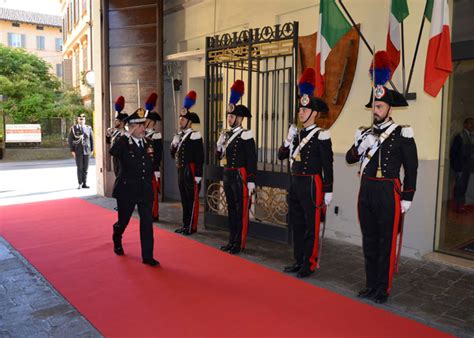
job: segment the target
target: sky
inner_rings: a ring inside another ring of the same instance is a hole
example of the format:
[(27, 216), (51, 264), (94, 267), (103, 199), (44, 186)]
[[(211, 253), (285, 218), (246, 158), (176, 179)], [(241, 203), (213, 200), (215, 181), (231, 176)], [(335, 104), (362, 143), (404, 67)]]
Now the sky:
[(41, 13), (56, 15), (61, 15), (61, 8), (59, 0), (0, 0), (0, 7), (17, 9)]

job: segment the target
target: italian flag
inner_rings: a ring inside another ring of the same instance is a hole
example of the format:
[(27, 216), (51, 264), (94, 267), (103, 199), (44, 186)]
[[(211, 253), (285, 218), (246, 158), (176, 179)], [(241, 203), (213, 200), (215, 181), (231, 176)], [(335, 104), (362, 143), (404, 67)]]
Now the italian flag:
[(386, 50), (388, 54), (390, 59), (391, 67), (393, 73), (400, 63), (401, 35), (401, 24), (404, 19), (409, 15), (408, 5), (406, 0), (391, 0), (391, 9), (389, 17), (389, 27), (387, 37)]
[(430, 36), (425, 67), (424, 86), (424, 91), (435, 98), (438, 94), (452, 70), (452, 64), (451, 47), (449, 21), (449, 12), (447, 0), (427, 0), (424, 16), (431, 22)]
[(319, 25), (316, 50), (316, 94), (319, 98), (323, 96), (325, 87), (325, 63), (332, 49), (338, 42), (352, 27), (346, 19), (335, 2), (335, 0), (320, 0)]

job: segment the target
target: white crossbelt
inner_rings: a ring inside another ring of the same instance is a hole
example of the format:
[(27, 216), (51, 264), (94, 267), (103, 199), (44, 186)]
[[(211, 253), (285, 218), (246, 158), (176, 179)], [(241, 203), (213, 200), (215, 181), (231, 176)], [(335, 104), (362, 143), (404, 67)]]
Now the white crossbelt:
[(297, 147), (292, 154), (290, 158), (290, 164), (294, 163), (293, 162), (296, 158), (301, 152), (301, 151), (305, 146), (317, 132), (321, 130), (321, 128), (317, 127), (316, 127), (304, 138), (303, 138)]
[(360, 171), (361, 177), (363, 173), (365, 168), (372, 158), (375, 153), (380, 147), (382, 144), (398, 126), (398, 125), (394, 123), (391, 125), (379, 136), (378, 141), (374, 147), (370, 149), (370, 151), (364, 157), (361, 166)]

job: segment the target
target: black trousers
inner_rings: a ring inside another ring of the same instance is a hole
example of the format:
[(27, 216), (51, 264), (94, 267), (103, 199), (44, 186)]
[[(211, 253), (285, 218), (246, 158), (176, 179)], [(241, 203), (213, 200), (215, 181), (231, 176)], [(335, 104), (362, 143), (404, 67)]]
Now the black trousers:
[(401, 213), (400, 208), (400, 184), (398, 180), (382, 179), (370, 179), (363, 176), (359, 193), (358, 206), (359, 219), (363, 238), (363, 249), (365, 261), (366, 277), (366, 287), (376, 289), (380, 293), (389, 293), (391, 288), (395, 259), (396, 240), (397, 236)]
[(455, 200), (458, 205), (464, 205), (465, 203), (465, 195), (468, 187), (470, 176), (471, 175), (470, 168), (468, 167), (459, 172), (455, 172), (455, 179), (454, 194)]
[(140, 221), (140, 230), (141, 252), (143, 259), (149, 259), (153, 258), (154, 237), (153, 233), (152, 216), (152, 201), (140, 201), (138, 202), (121, 199), (117, 199), (118, 221), (113, 225), (114, 231), (113, 236), (115, 242), (115, 239), (121, 240), (123, 234), (129, 222), (136, 205), (137, 204)]
[(86, 184), (88, 171), (89, 161), (90, 154), (85, 155), (81, 152), (76, 152), (75, 155), (75, 159), (77, 168), (77, 172), (78, 184)]
[(319, 232), (323, 202), (323, 193), (321, 175), (310, 175), (306, 176), (292, 175), (289, 196), (289, 226), (293, 233), (294, 255), (296, 263), (302, 265), (312, 271), (316, 270), (318, 257)]
[(238, 170), (224, 170), (223, 181), (225, 196), (226, 196), (228, 215), (229, 237), (229, 244), (230, 244), (237, 248), (245, 248), (246, 235), (248, 223), (248, 203), (247, 205), (248, 197), (248, 189), (246, 183), (246, 178), (242, 177), (242, 173)]
[(180, 194), (183, 213), (182, 221), (185, 228), (189, 230), (196, 231), (197, 229), (197, 223), (199, 212), (199, 202), (196, 193), (195, 189), (196, 184), (194, 179), (194, 175), (190, 167), (190, 166), (178, 168), (178, 185)]

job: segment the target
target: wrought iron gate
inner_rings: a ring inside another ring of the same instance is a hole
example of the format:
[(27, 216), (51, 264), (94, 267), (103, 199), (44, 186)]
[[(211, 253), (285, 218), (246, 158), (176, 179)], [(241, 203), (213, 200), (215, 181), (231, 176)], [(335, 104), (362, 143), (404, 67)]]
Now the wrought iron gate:
[(252, 118), (248, 119), (246, 127), (253, 130), (258, 153), (257, 196), (250, 213), (249, 235), (285, 241), (289, 240), (287, 225), (287, 191), (289, 187), (288, 161), (279, 161), (277, 157), (278, 149), (285, 137), (289, 124), (293, 122), (296, 104), (296, 76), (298, 48), (298, 23), (294, 22), (281, 25), (269, 26), (259, 29), (252, 29), (206, 38), (206, 100), (205, 104), (206, 160), (206, 191), (205, 226), (227, 226), (227, 209), (222, 184), (223, 169), (215, 153), (216, 143), (221, 131), (226, 129), (226, 108), (229, 97), (230, 85), (239, 78), (245, 82), (245, 93), (241, 101), (252, 111)]

